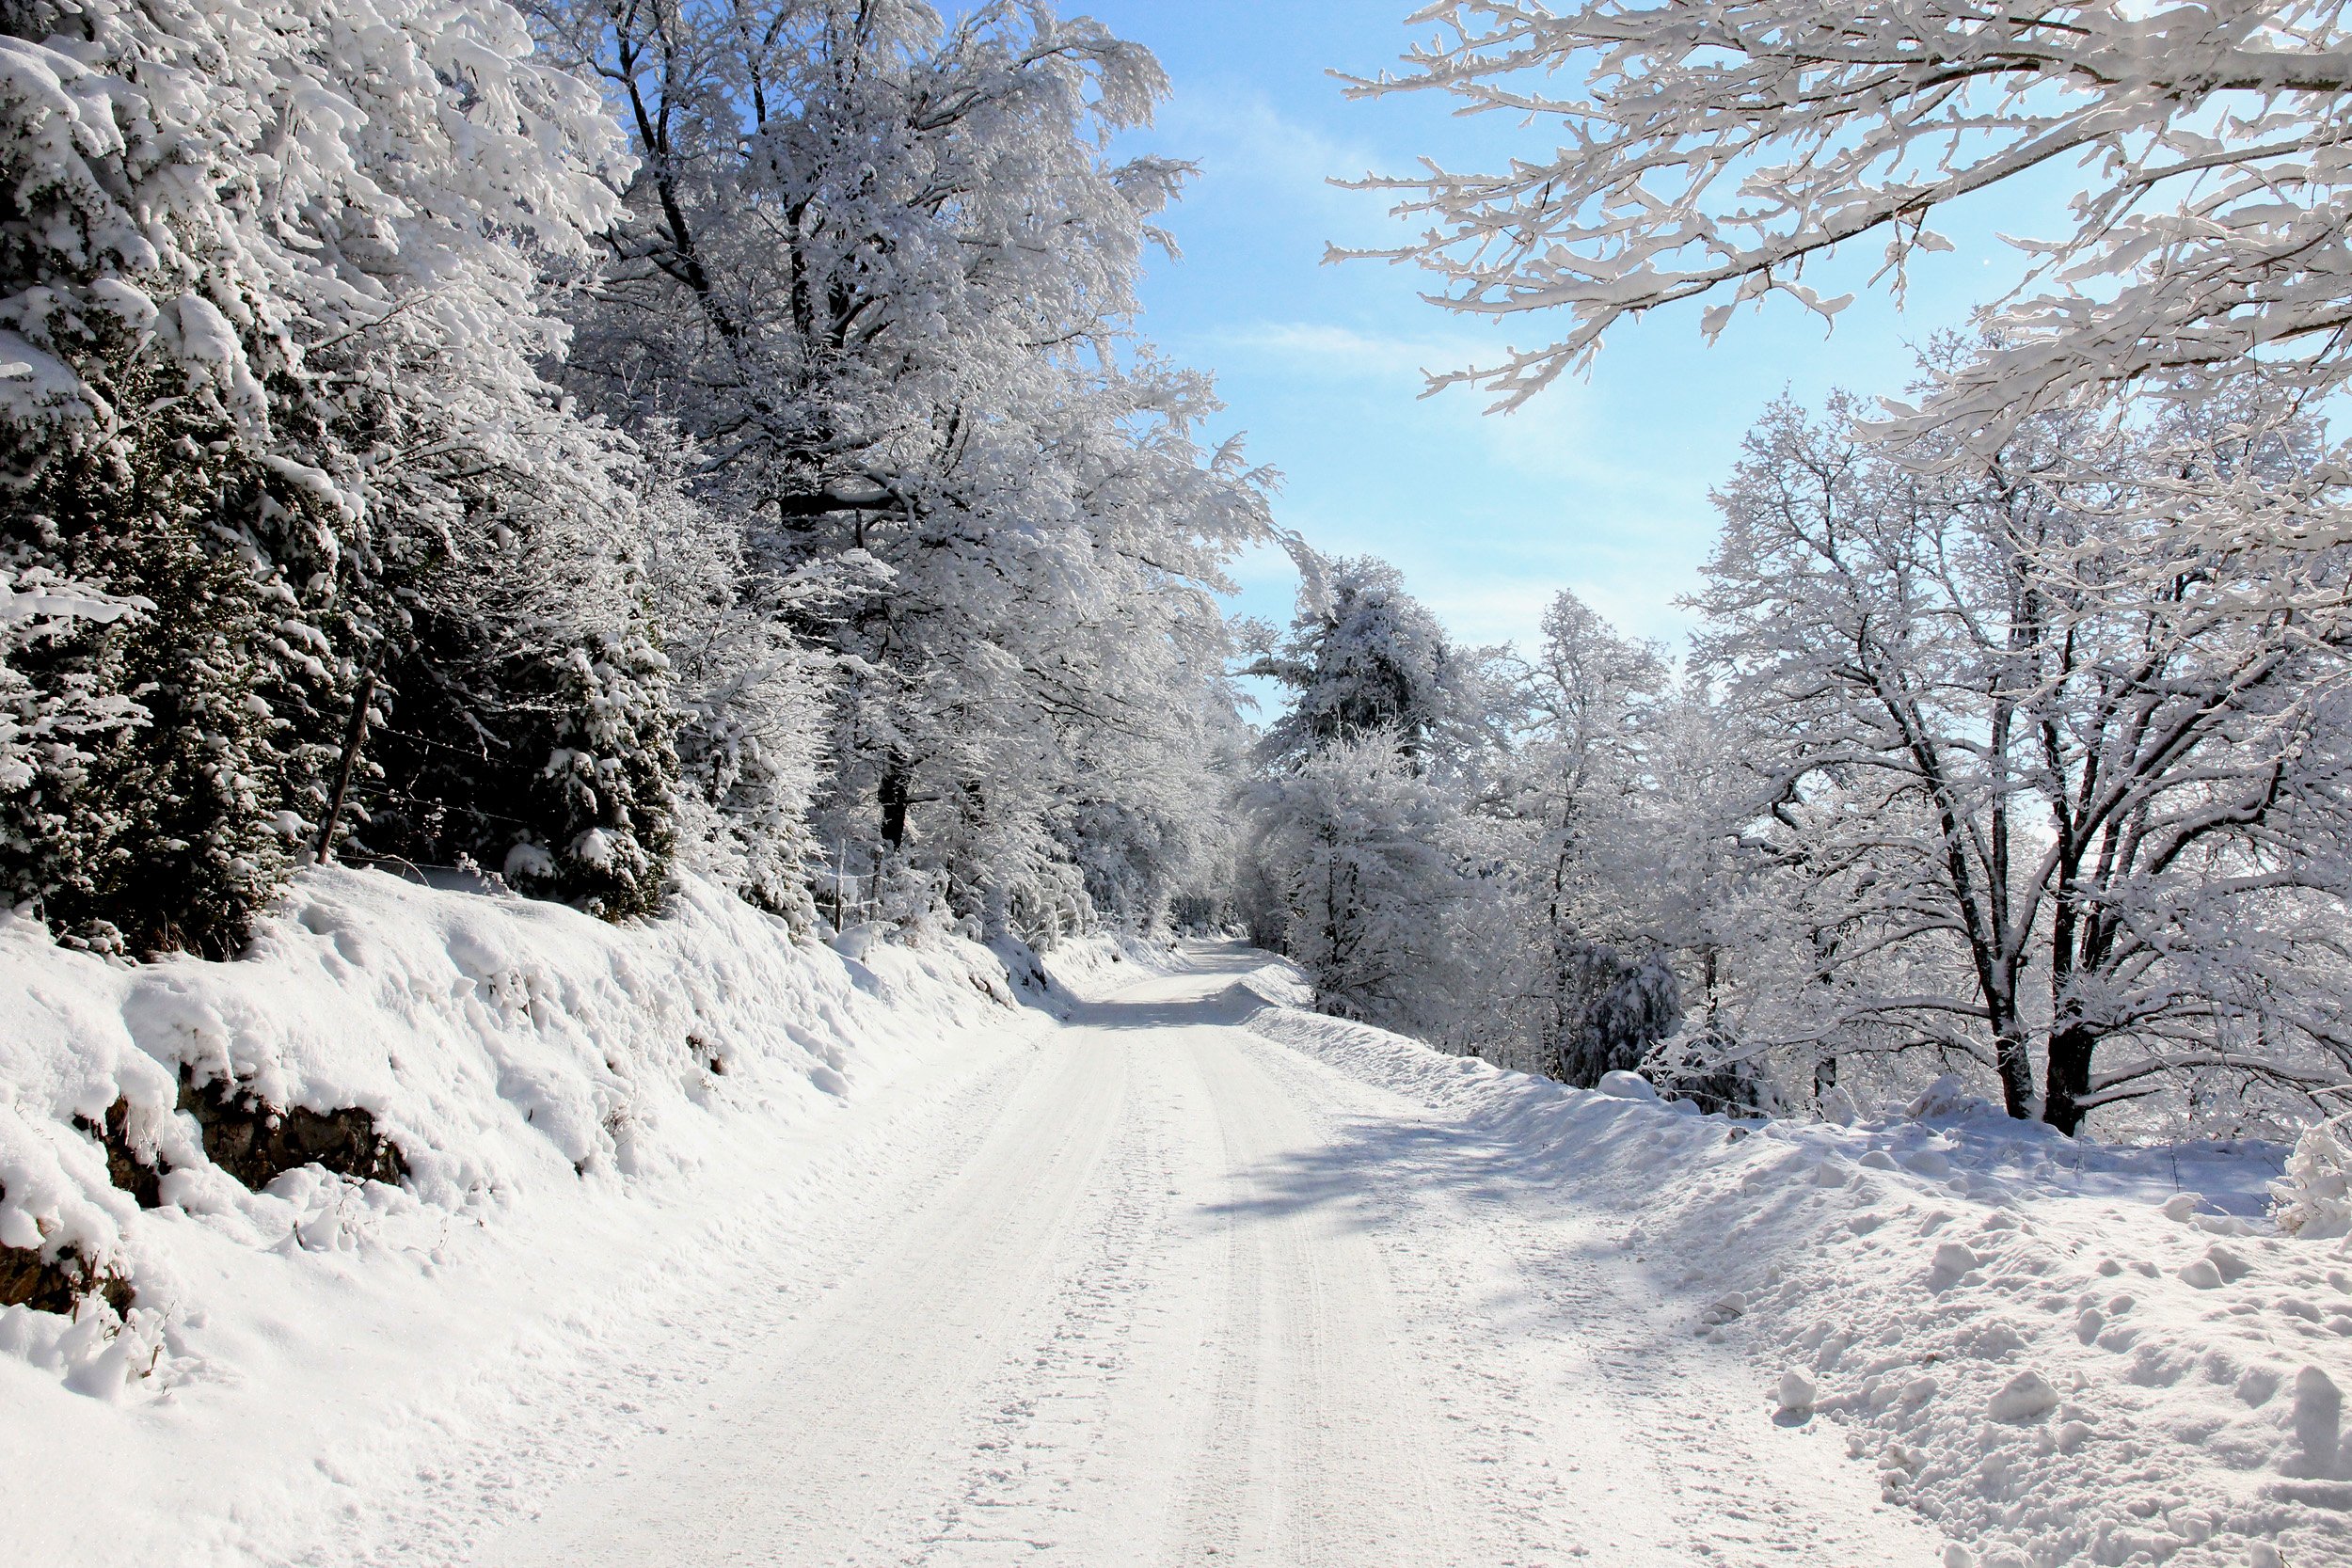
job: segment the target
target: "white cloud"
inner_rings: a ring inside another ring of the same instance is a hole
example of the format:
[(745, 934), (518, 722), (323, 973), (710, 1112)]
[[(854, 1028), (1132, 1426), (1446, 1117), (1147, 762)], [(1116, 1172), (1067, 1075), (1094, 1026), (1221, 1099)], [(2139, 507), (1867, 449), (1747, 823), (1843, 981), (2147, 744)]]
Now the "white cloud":
[(1466, 363), (1479, 353), (1479, 344), (1470, 337), (1375, 335), (1328, 322), (1290, 321), (1259, 323), (1218, 329), (1209, 336), (1211, 343), (1226, 353), (1276, 358), (1291, 368), (1312, 368), (1328, 373), (1348, 375), (1377, 374), (1407, 386), (1418, 396), (1426, 375)]
[(1378, 217), (1384, 207), (1377, 198), (1344, 191), (1329, 183), (1333, 178), (1362, 174), (1381, 160), (1367, 145), (1336, 137), (1321, 128), (1284, 115), (1264, 92), (1219, 84), (1194, 84), (1163, 108), (1155, 127), (1159, 139), (1185, 150), (1184, 155), (1201, 166), (1203, 188), (1217, 197), (1276, 191), (1294, 203), (1303, 200), (1340, 215)]

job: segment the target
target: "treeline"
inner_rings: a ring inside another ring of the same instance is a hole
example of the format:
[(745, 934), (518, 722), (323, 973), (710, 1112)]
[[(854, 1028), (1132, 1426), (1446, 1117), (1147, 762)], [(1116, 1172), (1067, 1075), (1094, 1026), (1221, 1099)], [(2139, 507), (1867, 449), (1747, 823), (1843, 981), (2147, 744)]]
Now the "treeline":
[[(1955, 244), (1932, 227), (1946, 205), (2006, 190), (2036, 237), (2013, 241), (2024, 277), (1928, 359), (1908, 399), (1770, 412), (1718, 494), (1724, 522), (1680, 673), (1564, 600), (1525, 658), (1447, 648), (1393, 581), (1361, 569), (1320, 589), (1268, 667), (1303, 694), (1297, 742), (1267, 758), (1250, 880), (1255, 919), (1314, 971), (1327, 1004), (1583, 1081), (1630, 1066), (1701, 1101), (1844, 1108), (1958, 1073), (1974, 1091), (2058, 1126), (2249, 1128), (2305, 1117), (2347, 1088), (2347, 576), (2352, 574), (2352, 446), (2328, 422), (2352, 377), (2351, 169), (2335, 153), (2352, 94), (2342, 10), (2257, 4), (2227, 30), (2193, 8), (2154, 15), (2104, 2), (1983, 12), (1901, 0), (1729, 0), (1708, 7), (1447, 0), (1422, 8), (1400, 70), (1349, 83), (1358, 98), (1423, 92), (1525, 133), (1514, 156), (1372, 180), (1415, 232), (1381, 259), (1417, 263), (1442, 309), (1534, 329), (1534, 341), (1436, 378), (1518, 406), (1593, 360), (1613, 330), (1686, 302), (1708, 341), (1776, 301), (1833, 323), (1861, 289), (1902, 294), (1912, 266)], [(2062, 170), (2072, 198), (2053, 211), (2037, 173)]]
[(1705, 1105), (1848, 1113), (1954, 1073), (2021, 1117), (2239, 1131), (2292, 1123), (2352, 1069), (2346, 896), (2352, 896), (2352, 549), (2250, 529), (2227, 542), (2167, 518), (2169, 496), (2289, 491), (2320, 467), (2321, 425), (2263, 417), (2224, 396), (2122, 424), (2062, 411), (2031, 416), (1979, 458), (1957, 462), (1940, 436), (1867, 425), (1852, 404), (1770, 411), (1717, 497), (1724, 529), (1693, 604), (1700, 625), (1680, 668), (1562, 594), (1531, 652), (1456, 647), (1385, 566), (1344, 562), (1307, 586), (1298, 621), (1259, 664), (1296, 694), (1264, 750), (1241, 897), (1255, 932), (1305, 965), (1326, 1007), (1582, 1085), (1627, 1069)]
[(1109, 134), (1145, 121), (1167, 85), (1150, 55), (1090, 24), (1004, 0), (951, 23), (908, 0), (717, 0), (682, 6), (298, 1), (268, 10), (11, 0), (0, 8), (0, 882), (65, 938), (106, 951), (230, 953), (296, 864), (315, 854), (482, 870), (616, 919), (656, 909), (674, 867), (703, 870), (787, 918), (944, 911), (992, 931), (1046, 932), (1097, 917), (1146, 922), (1225, 864), (1224, 777), (1244, 745), (1225, 676), (1222, 563), (1265, 527), (1260, 477), (1195, 438), (1212, 391), (1134, 335), (1135, 282), (1184, 166), (1105, 155)]

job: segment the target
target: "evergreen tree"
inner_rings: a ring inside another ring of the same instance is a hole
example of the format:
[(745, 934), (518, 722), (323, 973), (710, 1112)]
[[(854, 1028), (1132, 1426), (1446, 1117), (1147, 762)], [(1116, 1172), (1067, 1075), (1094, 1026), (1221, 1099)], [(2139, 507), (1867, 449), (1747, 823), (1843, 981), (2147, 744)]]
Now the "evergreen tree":
[[(14, 702), (38, 726), (94, 706), (109, 720), (83, 742), (34, 757), (6, 787), (0, 878), (66, 931), (100, 944), (226, 952), (319, 831), (341, 737), (367, 672), (381, 673), (389, 704), (465, 737), (527, 707), (549, 733), (536, 766), (587, 754), (612, 761), (613, 693), (628, 599), (595, 635), (529, 647), (469, 614), (482, 575), (556, 524), (501, 515), (560, 497), (582, 525), (610, 516), (608, 445), (585, 438), (537, 374), (562, 337), (540, 309), (538, 255), (582, 254), (611, 211), (596, 174), (619, 150), (591, 91), (532, 60), (516, 14), (496, 2), (452, 12), (405, 0), (262, 11), (19, 0), (0, 8), (0, 172), (12, 199), (0, 213), (0, 474), (7, 478), (6, 565), (21, 580), (71, 580), (127, 610), (13, 650)], [(658, 781), (626, 808), (601, 781), (591, 807), (574, 771), (569, 786), (542, 786), (523, 835), (605, 854), (576, 822), (660, 814)], [(640, 906), (661, 855), (657, 829), (594, 868), (582, 861), (565, 884), (615, 908)], [(579, 526), (570, 542), (621, 566), (608, 530)]]

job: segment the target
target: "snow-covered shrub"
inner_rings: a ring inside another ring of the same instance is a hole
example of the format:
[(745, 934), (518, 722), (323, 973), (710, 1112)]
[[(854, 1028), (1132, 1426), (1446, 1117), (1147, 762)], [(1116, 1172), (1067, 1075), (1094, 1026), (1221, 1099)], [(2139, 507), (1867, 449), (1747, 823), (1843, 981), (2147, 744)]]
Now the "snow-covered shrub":
[(1656, 1085), (1667, 1098), (1693, 1102), (1706, 1112), (1742, 1115), (1776, 1111), (1784, 1100), (1764, 1071), (1740, 1049), (1737, 1041), (1707, 1028), (1680, 1031), (1658, 1041), (1646, 1052), (1639, 1070), (1644, 1079)]
[(1630, 958), (1607, 946), (1589, 943), (1579, 956), (1570, 984), (1584, 999), (1573, 1032), (1560, 1042), (1554, 1076), (1576, 1086), (1592, 1087), (1608, 1072), (1640, 1069), (1654, 1044), (1675, 1034), (1683, 1020), (1678, 979), (1661, 952), (1650, 951)]
[(2352, 1116), (2339, 1116), (2312, 1125), (2301, 1134), (2288, 1161), (2283, 1178), (2273, 1188), (2276, 1218), (2283, 1230), (2310, 1239), (2333, 1239), (2352, 1234)]

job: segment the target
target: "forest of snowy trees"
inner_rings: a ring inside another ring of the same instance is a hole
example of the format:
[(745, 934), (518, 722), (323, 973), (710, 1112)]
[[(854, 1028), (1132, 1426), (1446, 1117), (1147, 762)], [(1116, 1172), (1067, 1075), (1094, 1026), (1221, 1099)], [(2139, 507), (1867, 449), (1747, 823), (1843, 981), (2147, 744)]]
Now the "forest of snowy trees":
[(707, 872), (803, 927), (818, 913), (946, 911), (998, 932), (1152, 919), (1218, 864), (1222, 772), (1244, 744), (1225, 674), (1224, 562), (1266, 527), (1263, 479), (1194, 436), (1212, 392), (1135, 335), (1134, 284), (1183, 166), (1107, 157), (1105, 135), (1148, 118), (1166, 83), (1145, 51), (1038, 6), (992, 3), (953, 20), (909, 3), (291, 5), (260, 10), (30, 3), (1, 23), (0, 414), (11, 505), (0, 585), (0, 796), (8, 894), (71, 940), (111, 952), (229, 954), (297, 863), (314, 857), (480, 869), (617, 919), (657, 909), (673, 866)]
[(1529, 129), (1507, 168), (1373, 180), (1422, 237), (1378, 258), (1425, 268), (1444, 307), (1476, 319), (1529, 318), (1555, 341), (1441, 377), (1516, 407), (1593, 357), (1613, 327), (1655, 308), (1699, 299), (1708, 338), (1772, 296), (1832, 318), (1845, 306), (1804, 281), (1836, 246), (1884, 245), (1873, 284), (1899, 289), (1911, 258), (1951, 246), (1928, 225), (1944, 205), (2059, 166), (2080, 182), (2072, 232), (2031, 248), (2032, 274), (1965, 339), (1933, 345), (1915, 388), (1766, 413), (1716, 493), (1722, 523), (1686, 659), (1621, 637), (1565, 594), (1526, 653), (1451, 647), (1390, 572), (1355, 562), (1309, 586), (1293, 635), (1259, 666), (1296, 692), (1296, 716), (1275, 729), (1241, 886), (1253, 926), (1310, 969), (1328, 1006), (1583, 1085), (1629, 1068), (1701, 1102), (1846, 1114), (1946, 1075), (2069, 1132), (2105, 1106), (2126, 1127), (2262, 1129), (2335, 1103), (2352, 1060), (2345, 896), (2352, 894), (2352, 694), (2346, 691), (2349, 463), (2327, 419), (2352, 369), (2342, 8), (2273, 3), (2154, 10), (2066, 3), (1991, 9), (1933, 0), (1745, 0), (1711, 5), (1432, 4), (1403, 73), (1354, 82), (1359, 96), (1429, 93)]
[[(2169, 529), (2142, 491), (2198, 480), (2185, 454), (2217, 467), (2307, 471), (2321, 437), (2297, 426), (2254, 435), (2217, 405), (2102, 443), (2070, 413), (2035, 416), (1983, 464), (1942, 468), (1861, 431), (1859, 409), (1842, 401), (1815, 415), (1784, 404), (1767, 413), (1717, 498), (1724, 529), (1694, 605), (1701, 626), (1677, 674), (1661, 648), (1620, 636), (1570, 593), (1552, 601), (1534, 649), (1459, 649), (1377, 562), (1335, 563), (1261, 669), (1297, 694), (1264, 742), (1240, 895), (1255, 934), (1302, 963), (1331, 1009), (1579, 1084), (1633, 1069), (1706, 1105), (1840, 1112), (1951, 1073), (2071, 1132), (2096, 1107), (2152, 1098), (2207, 1125), (2259, 1127), (2342, 1083), (2352, 1047), (2344, 898), (2352, 893), (2352, 710), (2342, 548), (2295, 542), (2222, 551)], [(2097, 445), (2111, 468), (2070, 457)]]
[[(2069, 1132), (2104, 1107), (2224, 1130), (2303, 1117), (2351, 1069), (2352, 528), (2329, 404), (2352, 372), (2342, 24), (2327, 6), (2138, 13), (2080, 3), (1991, 11), (1932, 0), (1435, 5), (1434, 40), (1359, 94), (1435, 92), (1544, 128), (1508, 171), (1379, 181), (1425, 236), (1400, 251), (1458, 312), (1563, 323), (1554, 342), (1452, 376), (1515, 406), (1588, 359), (1627, 316), (1700, 297), (1709, 336), (1772, 295), (1835, 316), (1803, 275), (1832, 245), (1883, 242), (1894, 287), (1940, 205), (2067, 158), (2090, 187), (2024, 290), (1927, 354), (1905, 399), (1775, 406), (1719, 467), (1721, 528), (1686, 650), (1629, 639), (1564, 591), (1527, 648), (1462, 646), (1385, 563), (1295, 551), (1305, 581), (1288, 630), (1229, 621), (1217, 602), (1238, 552), (1274, 540), (1270, 475), (1203, 436), (1214, 389), (1139, 335), (1136, 285), (1187, 167), (1108, 150), (1168, 90), (1155, 60), (1093, 22), (1018, 0), (942, 12), (910, 0), (377, 0), (241, 8), (6, 0), (0, 29), (0, 459), (10, 500), (0, 568), (0, 879), (61, 940), (119, 956), (228, 955), (308, 860), (474, 871), (619, 921), (658, 911), (676, 872), (710, 876), (795, 927), (945, 917), (988, 938), (1229, 919), (1303, 966), (1323, 1007), (1584, 1085), (1629, 1069), (1707, 1106), (1842, 1114), (1950, 1074)], [(1245, 721), (1241, 674), (1287, 693), (1259, 731)]]

